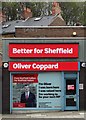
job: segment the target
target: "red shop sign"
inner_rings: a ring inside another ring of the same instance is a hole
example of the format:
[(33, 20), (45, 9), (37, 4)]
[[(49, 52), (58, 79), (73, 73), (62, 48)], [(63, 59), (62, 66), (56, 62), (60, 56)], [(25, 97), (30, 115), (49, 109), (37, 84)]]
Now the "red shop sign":
[(9, 62), (9, 71), (78, 71), (79, 70), (79, 66), (78, 62)]
[(13, 77), (13, 83), (38, 83), (38, 74), (14, 74)]
[(50, 44), (46, 43), (48, 44), (19, 44), (21, 43), (17, 44), (18, 43), (14, 44), (10, 43), (12, 44), (9, 44), (9, 57), (14, 58), (34, 58), (32, 57), (41, 58), (45, 58), (43, 57), (47, 58), (45, 57), (54, 58), (77, 58), (78, 56), (78, 48), (79, 44), (62, 44), (64, 43), (60, 44), (52, 44), (54, 43)]

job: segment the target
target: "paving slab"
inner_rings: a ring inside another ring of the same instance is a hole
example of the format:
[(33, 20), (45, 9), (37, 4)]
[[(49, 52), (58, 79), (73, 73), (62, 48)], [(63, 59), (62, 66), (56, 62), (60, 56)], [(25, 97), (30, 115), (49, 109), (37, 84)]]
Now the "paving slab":
[(83, 118), (2, 118), (2, 120), (86, 120)]
[(47, 112), (43, 113), (34, 113), (30, 114), (32, 113), (28, 114), (30, 113), (26, 114), (14, 114), (2, 115), (2, 119), (0, 120), (85, 120), (85, 113), (84, 112), (80, 112), (72, 111), (74, 112), (69, 112), (65, 111), (67, 112), (49, 112), (45, 113)]

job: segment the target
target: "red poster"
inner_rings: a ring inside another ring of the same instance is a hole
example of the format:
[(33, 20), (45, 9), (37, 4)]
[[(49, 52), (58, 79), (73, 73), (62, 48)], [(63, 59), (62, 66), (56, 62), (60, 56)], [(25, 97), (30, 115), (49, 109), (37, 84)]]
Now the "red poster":
[(15, 102), (13, 104), (14, 109), (15, 108), (25, 108), (25, 103), (21, 103), (17, 102), (19, 103)]
[(38, 74), (14, 74), (13, 77), (13, 83), (38, 83)]
[(78, 62), (9, 62), (9, 71), (78, 71), (79, 70), (79, 66)]
[(69, 90), (74, 90), (75, 89), (74, 85), (68, 85), (67, 88)]
[(36, 57), (37, 58), (49, 58), (47, 57), (52, 58), (78, 58), (78, 50), (79, 44), (63, 44), (65, 43), (59, 44), (52, 44), (54, 43), (50, 44), (46, 43), (48, 44), (27, 44), (29, 43), (25, 44), (19, 44), (21, 43), (17, 44), (17, 43), (15, 44), (9, 44), (9, 57), (14, 58), (32, 58)]

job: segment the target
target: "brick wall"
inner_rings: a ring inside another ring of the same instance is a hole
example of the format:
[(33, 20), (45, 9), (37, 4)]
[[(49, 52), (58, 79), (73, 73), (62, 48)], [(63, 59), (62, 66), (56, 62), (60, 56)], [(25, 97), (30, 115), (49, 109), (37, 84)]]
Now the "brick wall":
[(24, 28), (26, 27), (22, 27), (20, 28), (16, 28), (15, 32), (15, 36), (18, 37), (71, 37), (74, 35), (71, 33), (76, 32), (77, 33), (76, 37), (86, 37), (86, 34), (84, 34), (86, 30), (86, 28), (84, 27), (37, 27), (39, 28), (35, 27), (30, 27)]
[(24, 10), (22, 14), (23, 19), (27, 19), (29, 16), (29, 18), (32, 17), (32, 13), (30, 9), (25, 7), (24, 6)]
[(13, 33), (9, 33), (7, 34), (2, 34), (3, 39), (4, 38), (8, 38), (15, 37), (15, 33), (11, 34)]
[(60, 14), (59, 16), (55, 18), (53, 22), (50, 22), (52, 23), (48, 26), (66, 26), (66, 23)]

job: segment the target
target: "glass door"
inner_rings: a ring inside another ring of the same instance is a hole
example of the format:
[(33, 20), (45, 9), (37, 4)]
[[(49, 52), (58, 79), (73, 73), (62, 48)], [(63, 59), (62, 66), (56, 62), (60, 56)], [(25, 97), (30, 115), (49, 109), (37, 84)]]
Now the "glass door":
[(77, 79), (65, 79), (65, 110), (78, 110), (78, 105), (79, 99), (78, 101), (79, 98), (78, 91), (79, 87), (78, 89), (78, 84)]

